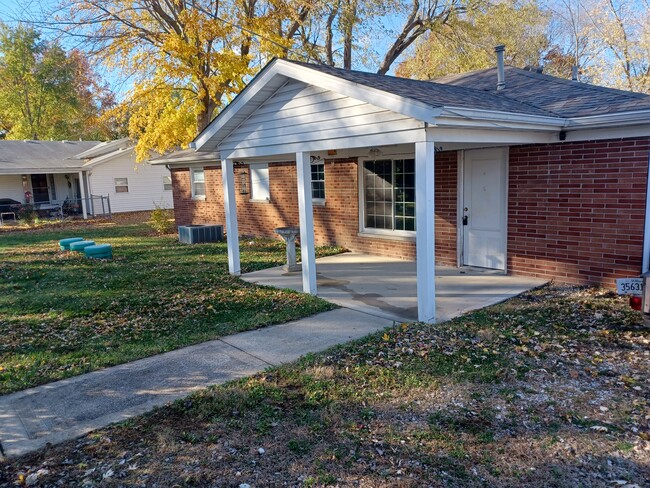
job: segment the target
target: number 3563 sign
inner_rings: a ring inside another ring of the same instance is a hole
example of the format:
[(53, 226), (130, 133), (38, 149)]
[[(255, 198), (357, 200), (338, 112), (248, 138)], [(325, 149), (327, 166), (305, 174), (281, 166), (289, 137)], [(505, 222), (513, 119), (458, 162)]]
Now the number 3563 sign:
[(618, 294), (625, 295), (634, 295), (641, 296), (643, 291), (643, 278), (623, 278), (616, 280)]

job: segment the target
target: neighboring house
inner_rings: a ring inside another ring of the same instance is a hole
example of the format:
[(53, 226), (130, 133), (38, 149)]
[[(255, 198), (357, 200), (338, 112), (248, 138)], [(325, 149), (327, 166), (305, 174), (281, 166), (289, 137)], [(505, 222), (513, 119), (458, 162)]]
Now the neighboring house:
[[(194, 141), (195, 160), (187, 150), (181, 158), (173, 155), (158, 160), (172, 169), (177, 224), (225, 222), (230, 233), (273, 235), (274, 227), (301, 224), (304, 291), (316, 291), (312, 244), (335, 243), (355, 251), (417, 259), (419, 319), (429, 321), (434, 317), (434, 264), (479, 267), (573, 283), (613, 284), (615, 277), (636, 276), (649, 269), (648, 174), (650, 142), (650, 96), (599, 87), (506, 66), (425, 82), (276, 59), (266, 66)], [(239, 273), (237, 241), (230, 239), (230, 272)]]
[(109, 142), (87, 141), (0, 141), (0, 199), (9, 198), (22, 204), (33, 203), (40, 212), (63, 209), (66, 213), (77, 213), (82, 216), (107, 214), (109, 210), (114, 213), (154, 209), (156, 204), (170, 209), (173, 205), (170, 171), (163, 167), (154, 167), (147, 163), (136, 163), (134, 153), (128, 138)]

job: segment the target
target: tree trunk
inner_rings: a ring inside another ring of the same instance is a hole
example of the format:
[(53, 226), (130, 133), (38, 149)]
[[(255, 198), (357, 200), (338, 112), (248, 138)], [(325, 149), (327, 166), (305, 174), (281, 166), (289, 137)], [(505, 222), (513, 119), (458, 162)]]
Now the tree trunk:
[(330, 66), (334, 66), (333, 47), (333, 23), (338, 13), (340, 5), (340, 0), (333, 5), (329, 15), (327, 19), (326, 28), (325, 48), (326, 54), (326, 64)]
[(343, 60), (343, 67), (346, 69), (351, 69), (352, 59), (353, 30), (356, 18), (357, 7), (356, 0), (346, 0), (344, 16), (343, 23), (344, 21), (343, 30), (344, 39)]

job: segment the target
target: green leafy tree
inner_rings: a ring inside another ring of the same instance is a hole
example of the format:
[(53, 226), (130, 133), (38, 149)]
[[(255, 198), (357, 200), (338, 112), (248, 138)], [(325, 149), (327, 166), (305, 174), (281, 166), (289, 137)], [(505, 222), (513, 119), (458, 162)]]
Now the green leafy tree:
[(539, 65), (549, 43), (546, 33), (549, 17), (534, 1), (505, 0), (497, 3), (477, 5), (467, 11), (453, 14), (446, 23), (441, 23), (431, 30), (416, 47), (412, 55), (400, 63), (396, 71), (399, 76), (427, 79), (432, 79), (449, 74), (459, 73), (491, 67), (495, 65), (494, 46), (503, 44), (507, 46), (505, 57), (506, 63), (519, 67)]
[(77, 138), (94, 139), (111, 137), (114, 131), (99, 119), (100, 112), (114, 103), (110, 91), (101, 85), (83, 55), (78, 51), (67, 53), (60, 45), (43, 41), (36, 30), (21, 25), (15, 28), (0, 25), (0, 118), (0, 129), (5, 137), (11, 139), (70, 139)]

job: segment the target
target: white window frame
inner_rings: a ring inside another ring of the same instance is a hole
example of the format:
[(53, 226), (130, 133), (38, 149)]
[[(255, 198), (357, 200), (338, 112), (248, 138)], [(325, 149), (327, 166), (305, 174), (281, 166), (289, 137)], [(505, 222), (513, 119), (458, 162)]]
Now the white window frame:
[[(190, 171), (191, 199), (196, 200), (205, 200), (206, 196), (207, 190), (205, 182), (205, 172), (204, 168), (191, 168)], [(200, 172), (204, 175), (203, 176), (204, 194), (197, 194), (195, 191), (195, 187), (194, 174)]]
[[(128, 177), (116, 177), (118, 178), (114, 178), (114, 189), (116, 194), (121, 193), (129, 193), (129, 188)], [(124, 191), (119, 191), (118, 188), (126, 188), (126, 190)], [(124, 183), (118, 183), (119, 179), (124, 181)]]
[[(323, 168), (323, 180), (311, 180), (311, 190), (312, 202), (316, 204), (320, 204), (320, 205), (324, 204), (327, 196), (326, 192), (325, 183), (325, 161), (321, 159), (317, 160), (311, 162), (311, 166), (310, 168), (316, 165), (321, 165)], [(323, 187), (324, 197), (322, 198), (314, 196), (314, 185), (313, 187), (314, 182), (323, 182)], [(311, 171), (310, 174), (311, 176)]]
[(415, 159), (415, 155), (413, 153), (409, 154), (389, 154), (376, 157), (366, 157), (358, 159), (358, 185), (359, 189), (358, 193), (359, 207), (359, 233), (365, 235), (390, 238), (394, 238), (400, 240), (415, 240), (416, 236), (416, 231), (394, 230), (374, 228), (365, 226), (365, 180), (363, 171), (365, 162), (369, 161), (386, 160), (390, 159), (391, 161), (407, 159)]
[[(163, 175), (162, 177), (163, 187), (163, 191), (171, 191), (173, 188), (172, 179), (171, 175)], [(166, 180), (167, 178), (169, 182), (167, 184)], [(169, 186), (169, 188), (165, 188), (168, 186)]]
[[(270, 176), (268, 163), (251, 163), (248, 165), (250, 180), (250, 201), (260, 203), (270, 203)], [(265, 188), (255, 184), (254, 181), (265, 181), (267, 182)]]

